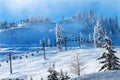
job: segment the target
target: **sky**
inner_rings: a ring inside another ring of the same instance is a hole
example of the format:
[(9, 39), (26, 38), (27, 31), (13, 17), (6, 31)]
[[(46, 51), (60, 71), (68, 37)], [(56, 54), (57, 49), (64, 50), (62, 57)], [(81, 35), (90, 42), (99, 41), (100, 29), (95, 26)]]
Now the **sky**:
[(62, 19), (62, 17), (67, 17), (72, 16), (79, 12), (88, 11), (91, 9), (95, 10), (97, 14), (101, 14), (101, 13), (105, 16), (110, 16), (112, 17), (117, 15), (119, 18), (120, 10), (119, 6), (120, 4), (120, 0), (0, 0), (0, 21), (5, 21), (3, 20), (10, 21), (14, 19), (16, 21), (20, 21), (22, 19), (26, 18), (26, 17), (42, 15), (43, 16), (48, 16), (53, 20), (51, 21), (56, 22)]

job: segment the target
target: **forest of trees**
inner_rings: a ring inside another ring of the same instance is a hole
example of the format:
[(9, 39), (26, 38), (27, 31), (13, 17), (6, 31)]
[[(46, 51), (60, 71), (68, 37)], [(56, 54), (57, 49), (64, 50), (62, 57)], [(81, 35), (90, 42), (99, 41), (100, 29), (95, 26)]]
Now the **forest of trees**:
[(17, 27), (17, 25), (13, 19), (9, 24), (7, 21), (0, 22), (0, 29), (8, 29), (13, 27)]
[[(113, 17), (103, 17), (102, 13), (101, 15), (98, 15), (94, 12), (96, 11), (91, 10), (87, 12), (85, 12), (85, 11), (81, 13), (77, 13), (77, 14), (71, 17), (65, 18), (62, 20), (62, 22), (68, 21), (72, 21), (76, 24), (81, 23), (85, 26), (82, 27), (86, 28), (82, 31), (77, 32), (77, 34), (74, 34), (75, 37), (74, 41), (79, 41), (79, 46), (81, 45), (80, 42), (81, 41), (89, 42), (93, 43), (94, 41), (94, 45), (97, 47), (100, 47), (100, 42), (101, 38), (102, 37), (105, 36), (106, 36), (110, 37), (113, 41), (113, 46), (115, 43), (116, 42), (112, 39), (116, 38), (114, 39), (118, 38), (119, 41), (120, 39), (120, 32), (118, 18), (117, 16)], [(13, 20), (9, 22), (5, 21), (1, 21), (0, 24), (0, 29), (7, 29), (17, 27), (19, 27), (19, 24), (21, 24), (21, 26), (27, 23), (38, 23), (48, 22), (52, 22), (52, 20), (48, 17), (39, 16), (35, 16), (33, 17), (29, 17), (19, 21), (17, 24), (17, 22)], [(62, 28), (66, 27), (68, 25), (62, 26), (62, 25), (61, 21), (58, 22), (57, 22), (55, 26), (56, 30), (55, 28), (56, 33), (55, 31), (56, 37), (56, 42), (60, 45), (56, 45), (60, 48), (62, 41), (63, 43), (62, 39), (63, 37), (67, 37), (65, 38), (67, 39), (65, 43), (67, 47), (67, 42), (70, 41), (72, 41), (72, 39), (70, 40), (71, 37), (68, 36), (72, 34), (77, 31), (70, 32), (71, 33), (66, 34), (67, 32), (66, 28), (63, 32)], [(79, 40), (78, 39), (79, 35), (81, 36)], [(87, 37), (83, 35), (82, 34), (88, 35), (87, 36)], [(101, 34), (103, 35), (100, 37), (99, 35)], [(79, 26), (74, 26), (74, 27), (78, 27)], [(69, 31), (69, 30), (68, 28), (68, 33)], [(44, 23), (46, 24), (48, 23)], [(82, 25), (78, 25), (80, 26)]]
[(25, 23), (36, 23), (47, 22), (51, 22), (51, 19), (49, 17), (37, 16), (32, 17), (34, 16), (30, 17), (29, 17), (19, 21), (18, 23), (13, 20), (9, 22), (5, 20), (6, 21), (0, 21), (0, 29), (7, 29), (11, 28), (18, 27), (19, 24), (21, 24), (21, 25)]

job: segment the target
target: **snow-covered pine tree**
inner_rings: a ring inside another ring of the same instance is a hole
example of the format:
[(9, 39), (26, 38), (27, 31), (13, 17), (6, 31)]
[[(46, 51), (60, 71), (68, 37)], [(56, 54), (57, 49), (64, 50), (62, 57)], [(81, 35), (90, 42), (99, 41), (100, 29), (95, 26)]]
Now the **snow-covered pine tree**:
[(47, 78), (49, 78), (46, 80), (59, 80), (58, 75), (60, 74), (54, 69), (55, 65), (54, 63), (53, 66), (53, 67), (48, 69), (49, 74), (50, 73)]
[(61, 69), (60, 71), (60, 78), (58, 79), (63, 80), (69, 80), (71, 78), (66, 74), (68, 73), (64, 73)]
[(58, 74), (54, 69), (50, 68), (49, 68), (48, 72), (50, 73), (48, 76), (48, 80), (59, 80), (57, 76)]
[(59, 50), (62, 50), (61, 42), (62, 40), (62, 34), (60, 28), (60, 26), (57, 22), (56, 27), (56, 40), (57, 46)]
[(118, 17), (116, 15), (114, 21), (114, 27), (115, 25), (114, 29), (119, 36), (120, 31), (119, 33), (120, 29), (119, 31), (120, 28), (119, 27)]
[(92, 34), (90, 32), (88, 35), (88, 42), (89, 44), (92, 43)]
[(51, 44), (51, 42), (49, 38), (48, 40), (48, 43), (47, 43), (49, 47)]
[(3, 22), (3, 29), (8, 29), (8, 24), (6, 20)]
[(66, 36), (63, 37), (64, 48), (65, 46), (65, 51), (67, 51), (67, 41), (68, 41)]
[(95, 27), (96, 21), (97, 19), (96, 14), (94, 10), (90, 10), (89, 13), (88, 17), (87, 24), (89, 27), (89, 33), (92, 33), (93, 31), (94, 25)]
[(103, 38), (104, 40), (104, 33), (100, 24), (100, 22), (101, 21), (97, 20), (97, 23), (95, 27), (94, 28), (94, 33), (93, 37), (94, 39), (94, 43), (95, 47), (101, 47), (102, 43), (101, 45)]
[(42, 76), (40, 80), (44, 80)]
[(103, 59), (104, 59), (104, 60), (100, 62), (102, 65), (103, 63), (103, 65), (99, 71), (104, 70), (104, 71), (111, 70), (120, 70), (120, 60), (119, 62), (120, 59), (115, 55), (116, 51), (113, 50), (111, 46), (112, 45), (112, 41), (107, 37), (103, 40), (107, 43), (102, 47), (106, 48), (107, 52), (104, 52), (100, 58), (98, 58), (98, 60)]
[(12, 20), (10, 24), (11, 27), (17, 27), (17, 25), (16, 25), (14, 20)]
[(0, 29), (2, 29), (3, 24), (4, 23), (0, 22)]

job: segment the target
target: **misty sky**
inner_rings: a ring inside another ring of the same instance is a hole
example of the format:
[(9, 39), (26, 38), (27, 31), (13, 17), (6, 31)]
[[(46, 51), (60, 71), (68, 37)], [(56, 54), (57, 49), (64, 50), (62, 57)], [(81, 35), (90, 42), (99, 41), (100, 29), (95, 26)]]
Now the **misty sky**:
[(103, 13), (104, 16), (112, 16), (112, 17), (116, 15), (119, 16), (120, 12), (120, 7), (119, 9), (120, 5), (119, 7), (120, 3), (120, 0), (0, 0), (0, 21), (4, 21), (5, 20), (9, 21), (13, 19), (17, 21), (21, 21), (19, 20), (27, 17), (41, 15), (45, 16), (49, 16), (54, 22), (58, 21), (62, 19), (62, 16), (67, 17), (71, 16), (79, 12), (87, 11), (91, 9), (95, 10), (97, 13), (98, 14)]

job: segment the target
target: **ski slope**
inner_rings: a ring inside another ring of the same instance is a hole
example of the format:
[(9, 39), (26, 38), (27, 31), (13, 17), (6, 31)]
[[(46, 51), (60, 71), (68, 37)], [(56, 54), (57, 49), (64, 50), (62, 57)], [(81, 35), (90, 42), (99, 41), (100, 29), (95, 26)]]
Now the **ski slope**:
[[(6, 63), (6, 61), (8, 58), (6, 55), (2, 55), (0, 58), (1, 62), (0, 63), (1, 64), (0, 71), (0, 79), (12, 79), (19, 78), (27, 80), (31, 80), (30, 79), (32, 76), (33, 80), (40, 80), (41, 76), (42, 77), (46, 80), (48, 73), (47, 71), (49, 67), (52, 67), (52, 64), (55, 63), (55, 69), (59, 72), (61, 68), (64, 72), (67, 72), (70, 77), (74, 79), (74, 78), (79, 77), (75, 74), (71, 73), (70, 68), (71, 61), (73, 56), (78, 52), (81, 54), (82, 61), (83, 61), (85, 65), (84, 64), (85, 69), (81, 72), (81, 76), (83, 76), (84, 77), (76, 80), (100, 80), (96, 78), (99, 77), (97, 78), (102, 78), (97, 76), (99, 76), (99, 74), (102, 76), (102, 74), (103, 74), (105, 79), (101, 79), (104, 80), (112, 80), (111, 79), (108, 78), (110, 77), (106, 75), (109, 73), (111, 75), (112, 74), (116, 72), (114, 72), (110, 73), (109, 72), (104, 73), (97, 73), (101, 66), (102, 65), (98, 63), (100, 62), (96, 60), (104, 51), (104, 49), (98, 48), (80, 48), (82, 49), (75, 47), (77, 48), (72, 47), (74, 48), (69, 48), (68, 51), (64, 51), (64, 50), (60, 52), (55, 48), (46, 48), (46, 54), (47, 60), (44, 60), (43, 57), (43, 51), (38, 52), (38, 53), (35, 51), (30, 51), (29, 53), (29, 50), (26, 52), (18, 54), (14, 54), (14, 56), (19, 56), (14, 60), (12, 61), (13, 67), (13, 74), (10, 74), (9, 69), (9, 63)], [(118, 52), (116, 54), (119, 58), (120, 56), (120, 48), (119, 48), (114, 49)], [(85, 76), (86, 74), (94, 74), (92, 73), (96, 74), (91, 78), (91, 75), (89, 76)], [(3, 51), (7, 51), (10, 49), (0, 49)], [(115, 74), (120, 75), (120, 74), (117, 74), (118, 73), (120, 73), (118, 70), (118, 72)], [(21, 56), (22, 56), (22, 59), (18, 58)], [(31, 54), (34, 54), (34, 56), (31, 56)], [(27, 54), (28, 58), (25, 57)], [(113, 80), (117, 80), (118, 79), (113, 79)], [(4, 58), (4, 62), (3, 60)]]
[(50, 22), (42, 22), (40, 23), (24, 23), (24, 25), (20, 25), (19, 23), (18, 27), (9, 29), (3, 30), (0, 31), (0, 44), (9, 45), (19, 45), (17, 46), (21, 45), (23, 46), (27, 45), (31, 46), (35, 44), (37, 44), (37, 47), (40, 43), (40, 40), (45, 39), (47, 43), (48, 38), (49, 39), (51, 40), (52, 45), (53, 44), (55, 43), (52, 43), (53, 42), (55, 41), (55, 24)]

